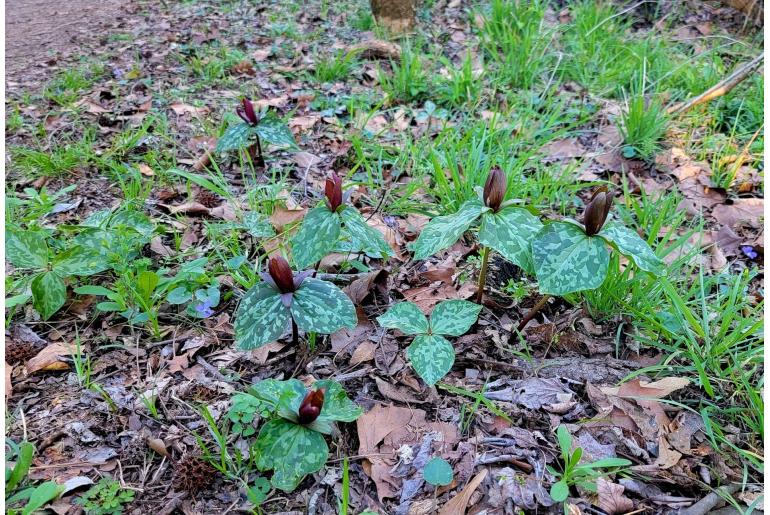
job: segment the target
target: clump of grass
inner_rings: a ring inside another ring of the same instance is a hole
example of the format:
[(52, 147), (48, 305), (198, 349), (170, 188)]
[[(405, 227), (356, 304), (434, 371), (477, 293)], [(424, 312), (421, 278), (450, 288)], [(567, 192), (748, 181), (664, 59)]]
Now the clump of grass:
[(103, 75), (104, 71), (103, 67), (94, 65), (89, 67), (85, 66), (73, 69), (65, 70), (56, 75), (45, 87), (43, 91), (43, 97), (61, 106), (69, 106), (80, 98), (83, 92), (94, 84)]
[(11, 159), (10, 167), (23, 173), (28, 177), (35, 178), (43, 176), (50, 177), (59, 177), (71, 172), (77, 168), (86, 166), (95, 160), (96, 156), (92, 147), (92, 140), (93, 134), (86, 134), (80, 141), (60, 143), (47, 150), (41, 150), (28, 147), (17, 146), (10, 149)]
[(448, 71), (448, 77), (439, 81), (437, 85), (437, 101), (442, 104), (454, 107), (462, 107), (467, 105), (476, 103), (483, 89), (483, 69), (478, 72), (474, 72), (472, 58), (469, 50), (464, 58), (460, 67), (458, 67), (444, 57), (441, 58), (442, 63)]
[(623, 139), (624, 148), (623, 152), (626, 157), (639, 157), (645, 160), (651, 159), (660, 148), (662, 139), (665, 133), (668, 119), (665, 109), (660, 99), (654, 92), (649, 95), (645, 95), (646, 76), (643, 72), (639, 81), (625, 97), (625, 108), (622, 113), (620, 119), (619, 129)]
[(343, 80), (350, 75), (357, 65), (357, 56), (358, 52), (339, 50), (335, 53), (327, 58), (317, 58), (313, 73), (314, 80), (320, 83), (328, 83)]
[(379, 74), (380, 85), (385, 93), (391, 98), (397, 101), (406, 102), (418, 101), (424, 97), (428, 90), (428, 79), (418, 52), (414, 51), (411, 45), (407, 43), (402, 48), (401, 58), (397, 63), (391, 59), (390, 63), (392, 72), (389, 74), (380, 69)]

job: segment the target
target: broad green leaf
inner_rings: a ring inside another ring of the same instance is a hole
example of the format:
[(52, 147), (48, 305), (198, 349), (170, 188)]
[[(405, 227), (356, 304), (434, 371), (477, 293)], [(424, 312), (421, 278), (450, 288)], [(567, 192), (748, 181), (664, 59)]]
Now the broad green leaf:
[(277, 339), (284, 333), (291, 316), (289, 311), (283, 306), (279, 293), (266, 283), (260, 282), (250, 289), (244, 296), (237, 309), (234, 327), (238, 348), (242, 350), (250, 350), (260, 347)]
[(476, 321), (481, 310), (481, 305), (476, 304), (465, 300), (447, 300), (437, 304), (430, 316), (430, 328), (432, 334), (455, 336), (459, 336), (465, 334)]
[(382, 259), (393, 255), (393, 251), (380, 232), (369, 225), (355, 207), (347, 206), (339, 213), (345, 228), (349, 232), (353, 242), (353, 246), (363, 251), (367, 254)]
[(49, 252), (45, 236), (42, 232), (36, 231), (27, 231), (7, 230), (5, 242), (6, 246), (5, 250), (7, 259), (17, 268), (28, 269), (41, 269), (45, 268), (48, 262), (48, 256)]
[(620, 253), (632, 259), (639, 268), (655, 275), (666, 275), (666, 271), (664, 263), (658, 258), (649, 246), (636, 232), (614, 221), (606, 224), (597, 235), (602, 237), (611, 245), (617, 248)]
[(95, 285), (84, 285), (74, 289), (74, 292), (81, 295), (88, 295), (105, 296), (112, 299), (115, 295), (113, 291), (101, 286)]
[(600, 286), (606, 277), (609, 263), (609, 254), (605, 242), (601, 237), (588, 237), (581, 228), (569, 222), (552, 222), (544, 227), (533, 240), (532, 246), (535, 269), (541, 293), (555, 295), (563, 295), (578, 291), (594, 289)]
[(435, 217), (423, 228), (418, 238), (411, 246), (414, 253), (414, 260), (424, 259), (454, 244), (468, 229), (483, 211), (483, 205), (477, 200), (471, 200), (464, 203), (455, 214)]
[(251, 136), (256, 133), (254, 129), (255, 128), (244, 122), (243, 122), (230, 126), (220, 138), (218, 139), (215, 151), (218, 153), (246, 148), (251, 142)]
[(565, 426), (561, 425), (557, 428), (557, 438), (562, 455), (565, 461), (566, 461), (570, 453), (572, 440), (572, 437), (568, 430)]
[(282, 397), (287, 398), (286, 391), (295, 391), (299, 392), (299, 400), (296, 404), (294, 411), (298, 409), (305, 392), (305, 388), (303, 383), (296, 379), (291, 379), (283, 381), (272, 379), (266, 379), (253, 384), (248, 391), (254, 396), (262, 401), (273, 410), (277, 409)]
[(278, 418), (269, 421), (262, 427), (256, 440), (254, 450), (257, 457), (257, 466), (261, 471), (273, 470), (273, 476), (271, 482), (275, 488), (288, 492), (294, 490), (306, 475), (316, 472), (323, 467), (328, 457), (328, 448), (323, 435), (308, 428), (283, 419)]
[(171, 304), (175, 305), (182, 304), (191, 300), (192, 299), (192, 295), (187, 288), (183, 286), (179, 286), (171, 290), (166, 297), (166, 301)]
[(6, 491), (6, 495), (10, 494), (22, 481), (26, 476), (31, 465), (34, 452), (34, 446), (30, 443), (25, 441), (20, 444), (18, 454), (15, 465), (6, 481), (5, 487)]
[(430, 386), (434, 385), (450, 371), (455, 359), (455, 353), (451, 343), (441, 336), (437, 335), (421, 335), (415, 337), (412, 343), (407, 350), (407, 355), (418, 375)]
[(362, 413), (362, 409), (348, 398), (347, 394), (342, 386), (337, 382), (330, 380), (320, 380), (313, 384), (313, 389), (325, 388), (324, 403), (322, 410), (318, 418), (324, 420), (346, 422), (354, 422)]
[(400, 302), (393, 306), (377, 318), (378, 323), (383, 327), (390, 328), (395, 328), (408, 335), (423, 334), (429, 332), (429, 325), (428, 320), (415, 304), (410, 302)]
[(425, 481), (434, 486), (445, 486), (451, 484), (453, 477), (453, 471), (451, 465), (445, 460), (439, 457), (435, 457), (427, 462), (423, 470), (423, 474)]
[(80, 275), (84, 276), (91, 275), (107, 270), (110, 266), (103, 254), (92, 248), (75, 246), (53, 257), (52, 267), (55, 272), (62, 276)]
[(5, 298), (5, 308), (8, 309), (15, 307), (15, 306), (24, 304), (31, 298), (31, 294), (27, 293), (20, 294)]
[(569, 492), (569, 488), (567, 484), (564, 480), (560, 480), (552, 485), (550, 491), (550, 495), (552, 499), (556, 502), (562, 502), (568, 498)]
[(60, 495), (64, 490), (64, 485), (59, 485), (52, 481), (47, 481), (40, 484), (31, 492), (28, 503), (24, 507), (21, 515), (30, 515), (41, 508)]
[(543, 225), (539, 219), (524, 209), (513, 207), (507, 207), (496, 213), (489, 211), (484, 213), (478, 235), (479, 242), (497, 251), (506, 259), (530, 274), (534, 274), (534, 268), (532, 260), (531, 243), (536, 234), (542, 229)]
[(136, 286), (143, 299), (149, 300), (158, 285), (160, 278), (156, 272), (146, 270), (139, 273), (136, 280)]
[(351, 300), (345, 293), (332, 283), (311, 278), (306, 278), (298, 290), (294, 292), (294, 298), (290, 307), (291, 313), (299, 328), (306, 332), (313, 332), (325, 334), (330, 334), (344, 327), (355, 328), (357, 321), (356, 310)]
[(66, 300), (66, 286), (63, 280), (58, 275), (53, 272), (43, 272), (35, 277), (32, 281), (31, 288), (33, 299), (33, 306), (45, 321), (60, 309), (64, 304)]
[(321, 204), (315, 208), (309, 211), (304, 218), (300, 229), (292, 239), (292, 255), (297, 268), (302, 269), (313, 266), (331, 251), (339, 238), (341, 226), (339, 215), (331, 212), (325, 204)]
[(83, 221), (79, 224), (81, 228), (82, 227), (99, 228), (106, 226), (106, 222), (111, 217), (112, 212), (109, 208), (104, 210), (96, 211), (90, 215)]
[(110, 220), (109, 225), (110, 229), (127, 228), (132, 230), (140, 234), (146, 238), (152, 237), (155, 229), (155, 225), (145, 214), (129, 209), (125, 209), (115, 213)]
[(263, 214), (256, 212), (247, 212), (244, 216), (243, 226), (250, 235), (257, 238), (274, 236), (275, 234), (274, 230), (268, 219)]
[(289, 147), (294, 149), (298, 148), (291, 131), (285, 123), (271, 112), (268, 112), (259, 122), (255, 128), (255, 132), (263, 141), (273, 145), (284, 147)]

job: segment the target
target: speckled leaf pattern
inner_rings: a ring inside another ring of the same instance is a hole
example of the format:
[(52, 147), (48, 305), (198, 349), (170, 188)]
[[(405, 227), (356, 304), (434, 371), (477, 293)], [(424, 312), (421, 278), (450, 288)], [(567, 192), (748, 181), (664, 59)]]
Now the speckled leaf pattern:
[(255, 212), (247, 212), (244, 216), (243, 226), (250, 235), (257, 238), (274, 236), (275, 234), (274, 230), (267, 217), (261, 213)]
[(465, 334), (476, 321), (481, 309), (481, 305), (464, 300), (447, 300), (437, 304), (430, 316), (430, 328), (432, 334), (436, 334), (454, 336), (459, 336)]
[(339, 213), (345, 228), (349, 233), (353, 241), (353, 246), (358, 249), (362, 250), (369, 255), (385, 258), (393, 255), (393, 251), (384, 238), (381, 233), (369, 225), (355, 207), (347, 206)]
[(424, 259), (454, 244), (479, 216), (484, 208), (478, 200), (470, 200), (463, 204), (456, 214), (435, 217), (423, 228), (416, 242), (412, 244), (415, 260)]
[(67, 296), (66, 291), (66, 286), (62, 278), (53, 272), (44, 272), (35, 277), (31, 283), (31, 288), (33, 299), (33, 306), (45, 321), (60, 309), (64, 304)]
[(339, 215), (331, 212), (325, 204), (321, 204), (306, 214), (299, 230), (292, 240), (292, 253), (295, 264), (298, 269), (303, 269), (314, 265), (330, 252), (339, 238), (341, 227)]
[(378, 323), (383, 327), (388, 328), (395, 328), (406, 334), (410, 335), (427, 333), (429, 330), (429, 324), (427, 319), (424, 314), (420, 311), (416, 304), (409, 302), (400, 302), (393, 306), (377, 318)]
[(311, 278), (306, 278), (296, 292), (290, 309), (295, 321), (300, 329), (307, 332), (315, 332), (325, 334), (330, 334), (344, 327), (353, 328), (357, 325), (357, 317), (355, 308), (351, 300), (345, 293), (332, 283)]
[(230, 126), (221, 137), (217, 140), (216, 152), (223, 152), (245, 148), (250, 144), (251, 135), (254, 134), (254, 128), (244, 122), (243, 122)]
[(579, 226), (566, 222), (554, 222), (545, 226), (532, 242), (535, 270), (541, 293), (555, 295), (563, 295), (573, 292), (598, 288), (606, 278), (609, 262), (609, 253), (604, 240), (599, 237), (588, 237)]
[(286, 329), (291, 315), (281, 302), (279, 293), (266, 283), (262, 282), (252, 287), (244, 296), (238, 307), (234, 324), (235, 336), (239, 349), (246, 350), (254, 349), (273, 341), (280, 337)]
[(330, 421), (351, 422), (355, 421), (362, 413), (362, 409), (352, 401), (348, 397), (344, 389), (339, 383), (329, 380), (320, 380), (313, 384), (313, 389), (325, 388), (324, 404), (318, 419)]
[(75, 275), (90, 275), (107, 270), (110, 266), (105, 256), (97, 250), (90, 248), (75, 246), (56, 256), (53, 261), (52, 267), (55, 272), (62, 276)]
[(513, 207), (503, 209), (496, 213), (489, 211), (482, 214), (482, 220), (478, 236), (479, 242), (497, 251), (506, 259), (530, 274), (534, 273), (531, 248), (531, 241), (543, 226), (539, 219), (524, 209)]
[(271, 113), (268, 113), (258, 124), (254, 129), (256, 133), (264, 142), (274, 145), (283, 147), (298, 148), (291, 131), (287, 125), (280, 119)]
[(41, 269), (46, 267), (48, 259), (48, 249), (45, 237), (42, 233), (34, 231), (6, 231), (5, 246), (6, 257), (16, 268), (35, 269)]
[(450, 371), (455, 359), (455, 354), (452, 345), (444, 337), (437, 335), (419, 335), (414, 338), (412, 343), (407, 350), (407, 355), (417, 373), (428, 385), (432, 386), (442, 378)]
[[(304, 392), (304, 386), (302, 382), (296, 379), (292, 379), (283, 381), (272, 379), (265, 379), (253, 384), (250, 389), (250, 393), (268, 405), (274, 410), (278, 408), (279, 403), (282, 398), (286, 398), (286, 390)], [(296, 406), (297, 409), (303, 397), (301, 397)]]
[(655, 254), (646, 242), (634, 231), (616, 222), (608, 222), (601, 230), (598, 235), (602, 237), (622, 254), (632, 259), (637, 266), (641, 269), (656, 275), (666, 275), (665, 265)]
[(294, 490), (306, 475), (316, 472), (322, 468), (328, 457), (328, 447), (322, 435), (308, 428), (283, 419), (273, 419), (264, 424), (260, 431), (255, 443), (255, 453), (257, 457), (257, 466), (261, 471), (273, 470), (272, 484), (275, 488), (288, 492)]

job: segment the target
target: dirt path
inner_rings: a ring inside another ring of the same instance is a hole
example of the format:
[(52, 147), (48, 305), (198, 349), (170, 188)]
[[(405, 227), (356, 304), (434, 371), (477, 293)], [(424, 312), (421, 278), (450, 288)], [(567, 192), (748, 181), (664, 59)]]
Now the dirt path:
[(10, 0), (6, 4), (6, 81), (10, 86), (14, 83), (28, 82), (42, 74), (47, 74), (46, 63), (71, 55), (78, 55), (81, 47), (80, 41), (86, 37), (91, 38), (100, 36), (106, 25), (120, 18), (122, 1), (115, 0)]

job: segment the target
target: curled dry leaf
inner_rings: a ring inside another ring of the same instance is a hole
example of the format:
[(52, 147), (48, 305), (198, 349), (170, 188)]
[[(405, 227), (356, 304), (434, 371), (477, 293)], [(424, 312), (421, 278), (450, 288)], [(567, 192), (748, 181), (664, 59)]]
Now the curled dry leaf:
[(27, 361), (25, 366), (26, 374), (31, 374), (40, 370), (50, 371), (59, 370), (67, 370), (69, 367), (68, 363), (62, 360), (63, 356), (71, 355), (75, 352), (75, 348), (71, 345), (58, 342), (50, 344), (34, 357)]
[(623, 486), (613, 483), (599, 476), (597, 480), (598, 506), (609, 515), (619, 515), (633, 510), (634, 506), (634, 502), (623, 494), (625, 489)]
[(480, 471), (468, 484), (461, 492), (443, 506), (438, 515), (460, 515), (465, 514), (468, 504), (473, 494), (487, 475), (488, 472), (486, 468)]

